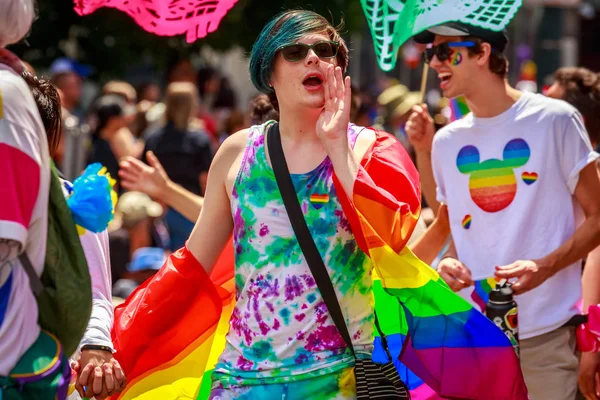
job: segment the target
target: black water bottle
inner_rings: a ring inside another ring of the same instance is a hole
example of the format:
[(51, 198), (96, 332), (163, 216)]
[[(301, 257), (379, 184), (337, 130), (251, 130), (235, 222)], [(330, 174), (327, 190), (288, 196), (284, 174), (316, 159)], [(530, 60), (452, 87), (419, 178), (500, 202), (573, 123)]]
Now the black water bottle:
[(519, 357), (518, 326), (518, 311), (517, 304), (513, 297), (513, 291), (509, 282), (497, 284), (495, 289), (490, 292), (489, 299), (486, 305), (486, 316), (496, 324), (505, 334), (509, 339), (518, 357)]

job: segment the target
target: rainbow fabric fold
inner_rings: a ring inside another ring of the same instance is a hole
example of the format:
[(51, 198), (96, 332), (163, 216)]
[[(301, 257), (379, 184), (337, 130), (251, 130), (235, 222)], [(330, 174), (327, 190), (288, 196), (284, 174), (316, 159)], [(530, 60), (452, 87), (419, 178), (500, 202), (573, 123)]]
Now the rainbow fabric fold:
[[(414, 166), (400, 143), (388, 134), (377, 132), (375, 143), (362, 160), (352, 199), (348, 198), (339, 182), (335, 179), (336, 190), (359, 246), (373, 260), (375, 307), (381, 327), (386, 336), (399, 373), (411, 390), (413, 399), (527, 400), (528, 396), (517, 358), (509, 341), (495, 325), (461, 298), (452, 292), (435, 271), (413, 255), (405, 246), (417, 222), (420, 210), (419, 178)], [(157, 275), (139, 289), (116, 310), (113, 337), (118, 359), (128, 375), (129, 385), (118, 399), (207, 399), (210, 392), (210, 375), (224, 346), (229, 318), (234, 305), (233, 264), (233, 251), (231, 247), (225, 250), (210, 278), (186, 248), (172, 255)], [(373, 357), (375, 361), (387, 361), (378, 336)]]
[(479, 306), (481, 312), (484, 313), (485, 311), (487, 302), (489, 298), (489, 295), (496, 286), (497, 282), (495, 278), (488, 278), (476, 281), (475, 282), (474, 289), (471, 295), (471, 299)]
[[(370, 257), (374, 265), (374, 286), (376, 311), (398, 369), (411, 391), (414, 399), (442, 398), (484, 400), (526, 400), (528, 396), (518, 359), (505, 335), (487, 318), (449, 288), (436, 271), (420, 260), (405, 246), (418, 218), (420, 195), (418, 173), (400, 143), (388, 134), (377, 132), (375, 145), (362, 161), (352, 197), (340, 200), (361, 249)], [(386, 360), (380, 341), (376, 339), (376, 350), (372, 359), (382, 362)], [(340, 184), (336, 181), (337, 194), (344, 193)]]

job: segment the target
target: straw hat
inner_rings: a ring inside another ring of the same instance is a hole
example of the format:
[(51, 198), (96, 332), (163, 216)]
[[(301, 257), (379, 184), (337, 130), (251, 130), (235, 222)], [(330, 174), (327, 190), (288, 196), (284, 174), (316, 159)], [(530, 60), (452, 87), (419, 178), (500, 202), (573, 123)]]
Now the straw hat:
[(163, 211), (163, 207), (158, 203), (154, 201), (147, 195), (141, 192), (132, 191), (121, 195), (115, 209), (115, 217), (109, 228), (111, 232), (121, 227), (130, 228), (147, 218), (162, 216)]
[(409, 92), (408, 88), (404, 85), (400, 84), (396, 84), (386, 89), (378, 96), (377, 100), (380, 105), (386, 107), (397, 101), (402, 98), (405, 94)]
[(404, 115), (410, 111), (413, 106), (420, 104), (421, 98), (420, 92), (408, 92), (401, 98), (399, 103), (394, 109), (391, 113), (391, 116), (395, 117), (396, 116), (400, 116)]

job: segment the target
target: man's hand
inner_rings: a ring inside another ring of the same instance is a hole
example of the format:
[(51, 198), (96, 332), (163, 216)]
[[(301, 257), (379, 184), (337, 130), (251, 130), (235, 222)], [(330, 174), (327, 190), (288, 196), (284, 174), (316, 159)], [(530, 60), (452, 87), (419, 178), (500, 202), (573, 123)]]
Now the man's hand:
[(461, 262), (451, 257), (446, 257), (440, 261), (437, 267), (437, 271), (444, 280), (453, 291), (457, 292), (467, 287), (474, 285), (471, 274), (471, 271)]
[(496, 271), (495, 276), (500, 279), (506, 279), (517, 278), (517, 281), (511, 286), (515, 294), (522, 294), (539, 286), (554, 274), (553, 268), (548, 265), (541, 264), (538, 262), (530, 260), (520, 260), (506, 266), (496, 267)]
[(405, 127), (405, 130), (409, 141), (415, 150), (416, 153), (430, 153), (431, 151), (435, 128), (433, 120), (430, 115), (426, 104), (417, 105), (412, 108), (412, 112)]
[(72, 369), (76, 371), (78, 376), (75, 386), (81, 397), (94, 398), (101, 400), (107, 397), (118, 393), (124, 389), (126, 385), (126, 379), (123, 370), (110, 352), (99, 350), (82, 350), (80, 360), (72, 364)]
[(586, 400), (600, 400), (600, 353), (592, 352), (586, 352), (581, 354), (579, 375), (578, 380), (580, 390), (582, 395), (584, 396)]

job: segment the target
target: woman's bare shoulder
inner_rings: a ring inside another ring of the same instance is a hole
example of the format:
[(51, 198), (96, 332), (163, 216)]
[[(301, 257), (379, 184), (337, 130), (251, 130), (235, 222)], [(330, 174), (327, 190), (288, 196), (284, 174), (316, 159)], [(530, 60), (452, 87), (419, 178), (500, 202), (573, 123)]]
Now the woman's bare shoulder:
[(238, 131), (226, 138), (219, 148), (215, 156), (214, 163), (215, 165), (226, 166), (227, 164), (231, 165), (244, 151), (246, 147), (251, 129), (249, 128)]

